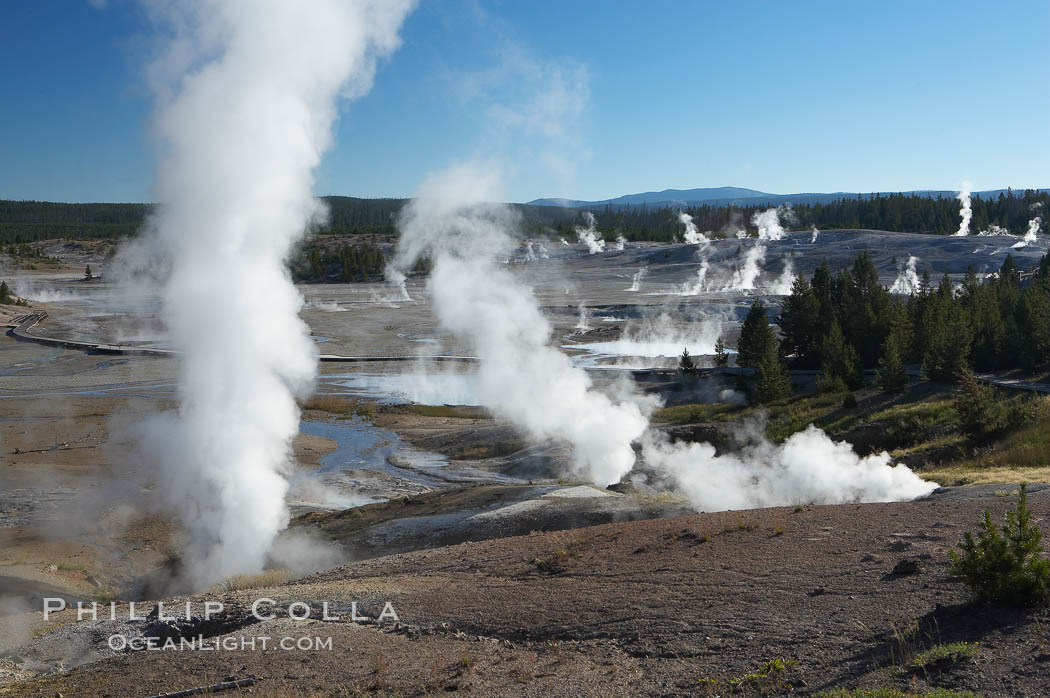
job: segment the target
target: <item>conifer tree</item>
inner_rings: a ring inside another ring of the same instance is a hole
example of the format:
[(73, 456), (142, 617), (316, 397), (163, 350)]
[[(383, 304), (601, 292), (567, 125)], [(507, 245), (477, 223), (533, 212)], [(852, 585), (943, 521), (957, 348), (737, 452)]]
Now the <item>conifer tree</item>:
[(791, 295), (786, 299), (782, 312), (777, 321), (784, 336), (781, 346), (783, 351), (794, 355), (798, 366), (815, 366), (818, 353), (818, 333), (820, 322), (820, 305), (811, 285), (801, 275), (793, 282)]
[(717, 367), (727, 367), (729, 363), (729, 355), (726, 349), (724, 338), (720, 335), (715, 344), (715, 355), (714, 362)]
[(684, 348), (680, 358), (678, 370), (682, 375), (694, 375), (696, 372), (696, 366), (692, 358), (689, 353), (688, 348)]
[(826, 389), (838, 388), (841, 384), (852, 390), (856, 390), (864, 385), (863, 370), (858, 353), (845, 339), (837, 322), (832, 324), (831, 332), (824, 338), (821, 351), (823, 359), (822, 367)]
[(897, 331), (891, 331), (884, 344), (883, 353), (879, 361), (879, 385), (886, 392), (899, 392), (907, 386), (908, 379), (904, 367), (900, 347), (899, 335)]
[(767, 403), (782, 399), (790, 396), (792, 391), (790, 374), (786, 365), (779, 357), (779, 343), (774, 339), (766, 348), (759, 360), (756, 372), (757, 378), (757, 395), (759, 403)]
[(755, 299), (743, 323), (737, 347), (737, 365), (743, 367), (756, 368), (761, 358), (767, 352), (769, 345), (776, 345), (776, 338), (773, 330), (769, 325), (764, 304), (760, 299)]

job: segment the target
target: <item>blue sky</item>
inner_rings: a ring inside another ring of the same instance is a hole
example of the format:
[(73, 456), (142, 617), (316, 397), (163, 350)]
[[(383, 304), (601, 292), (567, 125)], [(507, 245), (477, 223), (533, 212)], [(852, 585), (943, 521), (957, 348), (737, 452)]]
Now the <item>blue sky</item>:
[[(381, 64), (371, 93), (342, 107), (335, 145), (317, 174), (316, 193), (367, 196), (409, 196), (425, 174), (471, 157), (494, 158), (505, 164), (507, 199), (519, 201), (548, 196), (596, 199), (655, 189), (734, 185), (774, 192), (952, 189), (968, 178), (976, 189), (1050, 186), (1050, 42), (1046, 41), (1050, 2), (708, 2), (423, 0), (402, 29), (403, 47)], [(153, 161), (148, 131), (150, 100), (143, 78), (149, 29), (137, 4), (128, 0), (110, 0), (102, 11), (77, 0), (5, 0), (0, 6), (0, 197), (78, 201), (149, 201)]]

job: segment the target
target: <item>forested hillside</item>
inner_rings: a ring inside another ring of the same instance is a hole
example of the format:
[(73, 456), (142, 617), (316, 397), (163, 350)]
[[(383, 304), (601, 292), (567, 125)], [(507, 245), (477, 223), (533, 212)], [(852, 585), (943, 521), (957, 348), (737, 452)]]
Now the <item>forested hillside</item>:
[[(86, 239), (115, 238), (133, 235), (141, 228), (153, 205), (137, 203), (104, 203), (72, 204), (48, 202), (0, 200), (0, 244), (27, 243), (50, 239)], [(329, 208), (329, 221), (317, 233), (324, 235), (395, 235), (397, 217), (406, 199), (365, 199), (350, 197), (330, 196), (321, 198)], [(576, 211), (555, 207), (523, 205), (513, 205), (522, 213), (522, 231), (530, 236), (549, 232), (560, 224), (571, 233), (571, 222), (580, 215)]]
[[(958, 229), (960, 204), (955, 198), (895, 194), (868, 198), (846, 198), (827, 204), (819, 203), (795, 206), (791, 209), (793, 220), (783, 222), (788, 229), (808, 229), (811, 225), (821, 229), (857, 228), (944, 235), (953, 233)], [(617, 209), (611, 207), (595, 212), (600, 231), (614, 234), (620, 230), (630, 240), (670, 241), (675, 235), (681, 237), (684, 228), (678, 220), (678, 210), (670, 208), (651, 209), (644, 204)], [(1031, 217), (1044, 214), (1050, 204), (1050, 193), (1024, 192), (1009, 192), (990, 200), (972, 197), (973, 218), (970, 231), (974, 234), (996, 224), (1014, 234), (1024, 233)], [(750, 222), (753, 215), (769, 207), (763, 206), (731, 207), (705, 205), (686, 209), (700, 230), (734, 234), (739, 229), (755, 230)]]
[[(827, 204), (815, 203), (795, 206), (784, 224), (790, 229), (861, 228), (945, 235), (955, 231), (959, 223), (959, 202), (953, 198), (895, 194), (884, 196), (846, 198)], [(79, 239), (112, 238), (133, 235), (141, 227), (152, 206), (148, 204), (69, 204), (27, 201), (0, 201), (0, 244), (25, 243), (58, 238)], [(368, 199), (334, 196), (323, 198), (330, 210), (329, 222), (316, 233), (323, 235), (396, 235), (396, 219), (406, 199)], [(630, 240), (670, 241), (683, 232), (676, 208), (640, 206), (608, 207), (593, 211), (600, 231), (610, 240), (621, 234)], [(1005, 193), (987, 201), (974, 195), (971, 232), (977, 232), (995, 225), (1015, 234), (1024, 233), (1031, 218), (1044, 212), (1050, 204), (1050, 194), (1031, 191)], [(548, 206), (512, 204), (520, 213), (522, 235), (574, 238), (573, 226), (583, 224), (584, 211)], [(731, 206), (705, 205), (686, 209), (701, 230), (731, 235), (742, 228), (754, 233), (750, 218), (767, 206)]]

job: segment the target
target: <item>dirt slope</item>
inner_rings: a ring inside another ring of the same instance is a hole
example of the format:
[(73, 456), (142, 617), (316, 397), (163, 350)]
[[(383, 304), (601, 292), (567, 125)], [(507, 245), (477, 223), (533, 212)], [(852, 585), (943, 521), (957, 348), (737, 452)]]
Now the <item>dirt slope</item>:
[[(355, 691), (407, 695), (456, 690), (482, 695), (700, 695), (811, 694), (836, 686), (954, 687), (994, 696), (1043, 696), (1050, 649), (1050, 616), (1045, 612), (982, 608), (969, 604), (965, 587), (947, 574), (947, 551), (988, 507), (998, 516), (1014, 503), (1009, 490), (955, 490), (932, 501), (716, 513), (603, 526), (460, 545), (362, 561), (276, 588), (236, 592), (226, 598), (247, 603), (263, 594), (282, 603), (304, 600), (346, 609), (353, 600), (373, 618), (386, 600), (394, 605), (401, 626), (273, 620), (240, 629), (239, 634), (332, 637), (332, 651), (130, 652), (79, 667), (70, 674), (11, 687), (9, 695), (145, 695), (212, 683), (227, 676), (261, 678), (252, 690), (261, 695), (355, 695)], [(954, 641), (981, 642), (973, 657), (921, 669), (910, 668), (917, 651)], [(1030, 493), (1033, 515), (1046, 529), (1050, 489)], [(784, 660), (785, 670), (741, 680), (770, 660)], [(904, 558), (919, 563), (918, 574), (894, 575), (891, 570)]]

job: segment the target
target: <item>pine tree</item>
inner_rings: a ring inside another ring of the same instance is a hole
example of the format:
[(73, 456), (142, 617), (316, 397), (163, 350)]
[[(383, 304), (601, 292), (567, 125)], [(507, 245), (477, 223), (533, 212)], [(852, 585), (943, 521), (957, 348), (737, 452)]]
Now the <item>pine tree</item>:
[(92, 271), (90, 265), (86, 265), (84, 277), (84, 280), (91, 281), (93, 277)]
[(782, 348), (796, 357), (797, 366), (815, 365), (818, 352), (818, 333), (820, 322), (820, 305), (811, 285), (801, 275), (793, 282), (791, 294), (786, 300), (781, 314), (777, 321), (784, 336)]
[(851, 273), (852, 286), (851, 290), (854, 301), (864, 303), (870, 303), (882, 288), (878, 281), (878, 273), (867, 251), (861, 251), (853, 262)]
[(697, 371), (695, 363), (689, 353), (688, 348), (684, 348), (680, 358), (678, 370), (681, 374), (689, 376), (690, 375), (694, 375)]
[(856, 390), (864, 385), (863, 368), (856, 350), (846, 341), (837, 322), (833, 322), (831, 332), (824, 338), (821, 351), (823, 359), (822, 366), (823, 374), (822, 389), (828, 391), (839, 390), (843, 386), (852, 390)]
[(756, 368), (761, 358), (767, 351), (769, 346), (776, 343), (776, 338), (772, 329), (769, 325), (764, 305), (760, 299), (755, 299), (752, 304), (742, 326), (737, 348), (737, 365), (741, 367)]
[(9, 287), (6, 281), (0, 281), (0, 304), (5, 305), (13, 303), (13, 299), (11, 295)]
[(930, 329), (929, 342), (923, 362), (923, 373), (929, 379), (942, 382), (955, 382), (964, 374), (970, 373), (969, 358), (972, 336), (969, 322), (966, 313), (958, 303), (949, 298), (942, 312), (935, 314), (933, 319), (934, 323)]
[(928, 296), (932, 287), (931, 277), (928, 268), (923, 271), (919, 286), (919, 296)]
[(1020, 282), (1020, 278), (1018, 269), (1012, 255), (1008, 253), (999, 271), (999, 281), (1000, 285), (1018, 286)]
[(811, 285), (819, 306), (819, 325), (816, 337), (821, 338), (830, 332), (831, 326), (835, 318), (833, 296), (833, 278), (827, 261), (825, 258), (821, 264), (814, 272)]
[(1038, 524), (1032, 522), (1026, 499), (1026, 484), (1021, 484), (1016, 510), (1008, 512), (1002, 530), (992, 520), (991, 514), (987, 509), (976, 539), (969, 531), (959, 546), (963, 553), (950, 552), (951, 571), (964, 579), (977, 598), (981, 601), (1020, 604), (1046, 604), (1050, 599), (1050, 560), (1044, 559), (1045, 553), (1042, 543), (1042, 532)]
[(883, 390), (890, 393), (899, 392), (907, 386), (908, 378), (903, 365), (898, 332), (892, 330), (884, 343), (883, 354), (879, 361), (879, 383)]
[(715, 345), (715, 355), (714, 362), (717, 367), (727, 367), (729, 363), (729, 355), (726, 349), (725, 342), (722, 336), (719, 336)]
[(756, 370), (757, 380), (757, 395), (759, 403), (767, 403), (782, 399), (790, 396), (792, 391), (790, 374), (785, 363), (779, 357), (779, 343), (774, 339), (767, 347), (760, 359)]
[(1050, 254), (1045, 254), (1040, 259), (1038, 270), (1036, 276), (1039, 279), (1050, 279)]

